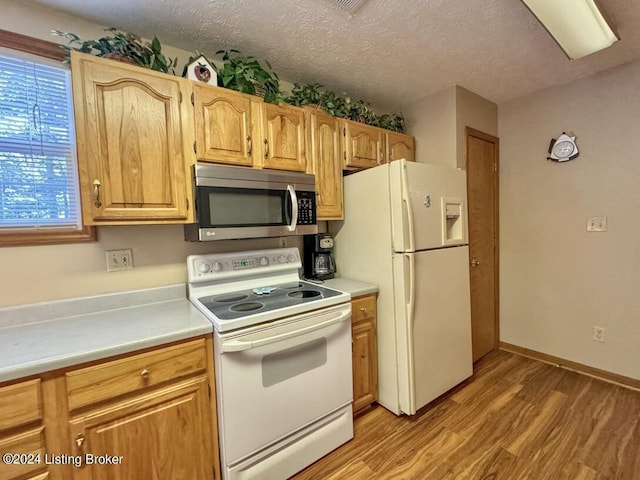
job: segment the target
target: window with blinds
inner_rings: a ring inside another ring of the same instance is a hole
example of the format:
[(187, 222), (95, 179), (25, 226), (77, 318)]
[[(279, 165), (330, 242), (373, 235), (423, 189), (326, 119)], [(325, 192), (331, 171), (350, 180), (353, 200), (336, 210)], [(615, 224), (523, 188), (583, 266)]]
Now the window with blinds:
[(0, 233), (6, 231), (32, 229), (80, 229), (81, 225), (77, 180), (70, 78), (70, 71), (63, 65), (53, 65), (46, 62), (0, 53)]

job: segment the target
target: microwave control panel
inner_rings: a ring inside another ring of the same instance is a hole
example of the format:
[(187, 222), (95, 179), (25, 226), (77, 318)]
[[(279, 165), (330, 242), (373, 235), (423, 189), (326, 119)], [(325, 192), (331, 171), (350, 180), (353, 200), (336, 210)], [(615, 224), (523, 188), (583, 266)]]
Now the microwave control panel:
[(298, 204), (298, 216), (297, 225), (315, 225), (317, 221), (316, 217), (315, 192), (301, 191), (303, 192), (296, 192)]

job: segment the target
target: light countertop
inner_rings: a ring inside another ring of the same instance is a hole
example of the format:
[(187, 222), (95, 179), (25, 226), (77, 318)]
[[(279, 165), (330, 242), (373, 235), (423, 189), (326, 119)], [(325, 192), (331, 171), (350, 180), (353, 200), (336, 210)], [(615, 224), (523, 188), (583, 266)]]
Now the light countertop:
[(325, 280), (323, 285), (335, 289), (350, 293), (352, 298), (378, 292), (378, 288), (376, 285), (341, 277)]
[(186, 299), (186, 286), (182, 284), (163, 287), (67, 300), (0, 308), (0, 382), (62, 368), (210, 333), (213, 325)]

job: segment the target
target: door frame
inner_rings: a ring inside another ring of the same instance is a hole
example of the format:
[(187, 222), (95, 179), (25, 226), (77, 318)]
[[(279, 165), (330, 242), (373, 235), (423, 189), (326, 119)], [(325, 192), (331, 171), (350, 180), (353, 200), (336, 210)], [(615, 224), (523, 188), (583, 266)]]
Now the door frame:
[[(499, 249), (499, 236), (500, 232), (499, 225), (499, 138), (468, 126), (465, 126), (465, 168), (468, 174), (469, 166), (469, 138), (473, 137), (495, 144), (495, 150), (493, 162), (494, 166), (493, 171), (493, 184), (495, 195), (493, 205), (493, 213), (495, 222), (494, 241), (494, 292), (494, 348), (498, 349), (500, 338), (500, 307), (499, 298), (500, 294)], [(469, 175), (467, 175), (467, 195), (469, 190)], [(470, 247), (471, 249), (471, 238), (469, 238)], [(469, 196), (467, 201), (469, 204)]]

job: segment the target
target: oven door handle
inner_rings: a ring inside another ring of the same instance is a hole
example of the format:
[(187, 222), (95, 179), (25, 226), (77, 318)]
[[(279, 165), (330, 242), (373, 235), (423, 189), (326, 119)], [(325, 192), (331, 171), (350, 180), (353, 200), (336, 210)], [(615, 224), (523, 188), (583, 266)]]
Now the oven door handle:
[(280, 334), (253, 340), (243, 340), (239, 339), (226, 341), (222, 342), (219, 350), (223, 353), (244, 351), (278, 342), (313, 332), (344, 321), (350, 319), (351, 315), (351, 309), (343, 311), (337, 316), (316, 324)]
[(292, 205), (292, 214), (291, 223), (288, 227), (289, 231), (293, 232), (296, 230), (298, 217), (298, 204), (297, 197), (295, 189), (292, 185), (287, 185), (287, 191), (290, 197)]

